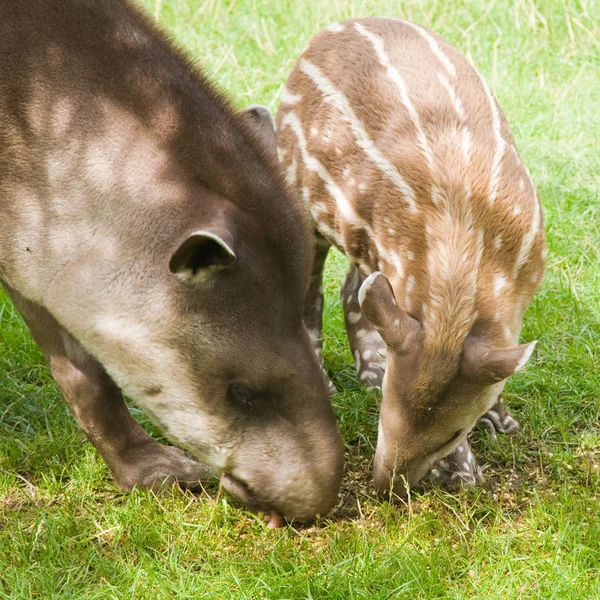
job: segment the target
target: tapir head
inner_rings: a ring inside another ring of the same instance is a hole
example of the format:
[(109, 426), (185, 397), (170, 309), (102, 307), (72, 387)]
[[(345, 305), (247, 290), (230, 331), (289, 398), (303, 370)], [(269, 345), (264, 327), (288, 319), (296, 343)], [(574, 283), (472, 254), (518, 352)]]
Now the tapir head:
[[(236, 185), (247, 195), (246, 202), (230, 200), (236, 189), (225, 194), (196, 182), (184, 182), (185, 203), (175, 196), (177, 218), (167, 215), (158, 230), (161, 240), (148, 239), (148, 254), (131, 268), (137, 274), (114, 284), (111, 296), (115, 301), (95, 324), (96, 354), (118, 385), (154, 420), (168, 437), (221, 475), (223, 484), (237, 498), (254, 508), (305, 521), (328, 512), (335, 503), (343, 469), (343, 449), (321, 370), (303, 323), (303, 305), (311, 264), (311, 240), (301, 207), (281, 182), (274, 152), (272, 167), (263, 166), (272, 150), (267, 143), (254, 150), (260, 160), (256, 173), (239, 175), (255, 181)], [(259, 144), (256, 127), (261, 115), (254, 108), (245, 137)], [(135, 232), (131, 235), (151, 237), (152, 233)], [(133, 291), (128, 287), (131, 280), (137, 288)]]
[(423, 323), (409, 315), (399, 307), (388, 279), (380, 273), (374, 273), (365, 280), (358, 294), (362, 311), (380, 333), (387, 346), (387, 363), (383, 386), (378, 439), (374, 465), (374, 481), (379, 493), (405, 496), (408, 486), (416, 485), (438, 460), (448, 455), (463, 441), (478, 419), (494, 405), (505, 383), (505, 379), (525, 365), (532, 353), (536, 342), (512, 347), (499, 347), (489, 340), (485, 330), (475, 325), (464, 338), (457, 340), (447, 338), (428, 340)]

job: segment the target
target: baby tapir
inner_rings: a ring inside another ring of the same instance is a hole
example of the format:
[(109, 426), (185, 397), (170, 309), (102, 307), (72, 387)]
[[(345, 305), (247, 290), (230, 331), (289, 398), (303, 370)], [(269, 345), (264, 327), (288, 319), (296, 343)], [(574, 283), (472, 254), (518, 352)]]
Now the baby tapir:
[(303, 323), (303, 304), (311, 269), (310, 231), (302, 204), (287, 192), (274, 147), (260, 133), (265, 115), (259, 108), (237, 115), (228, 103), (146, 17), (124, 0), (25, 0), (0, 4), (0, 279), (45, 354), (53, 374), (77, 422), (107, 462), (119, 487), (156, 486), (166, 479), (196, 486), (207, 468), (179, 449), (159, 445), (131, 418), (121, 394), (128, 394), (162, 429), (169, 438), (222, 476), (223, 485), (248, 505), (280, 517), (307, 519), (327, 512), (334, 504), (341, 478), (343, 456), (341, 441), (322, 374)]
[(527, 363), (536, 342), (517, 346), (524, 312), (543, 275), (546, 251), (540, 204), (530, 176), (519, 158), (509, 127), (499, 105), (480, 75), (452, 45), (419, 25), (391, 18), (369, 18), (333, 24), (314, 38), (298, 60), (285, 87), (277, 117), (279, 153), (289, 180), (305, 199), (317, 229), (317, 255), (306, 305), (305, 322), (318, 346), (321, 335), (322, 267), (331, 243), (345, 253), (351, 265), (343, 287), (345, 322), (360, 381), (369, 386), (382, 386), (383, 390), (374, 472), (377, 490), (405, 494), (405, 485), (417, 483), (439, 459), (431, 475), (449, 484), (474, 483), (481, 475), (465, 438), (481, 416), (490, 428), (506, 432), (519, 427), (500, 401), (505, 379)]

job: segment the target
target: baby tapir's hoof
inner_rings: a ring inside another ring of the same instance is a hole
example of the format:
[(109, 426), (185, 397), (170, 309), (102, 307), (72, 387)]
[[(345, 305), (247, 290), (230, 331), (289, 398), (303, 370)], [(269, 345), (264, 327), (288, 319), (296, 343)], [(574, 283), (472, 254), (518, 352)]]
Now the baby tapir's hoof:
[(466, 440), (451, 453), (451, 454), (437, 462), (431, 470), (429, 474), (429, 480), (434, 483), (450, 491), (456, 491), (462, 487), (467, 488), (472, 487), (483, 481), (483, 477), (482, 472)]
[(129, 491), (135, 487), (147, 488), (157, 490), (164, 486), (170, 486), (175, 483), (184, 489), (195, 491), (201, 491), (201, 481), (206, 480), (211, 473), (207, 466), (196, 460), (184, 451), (171, 446), (154, 445), (145, 450), (139, 450), (131, 456), (131, 460), (121, 462), (113, 471), (114, 479), (118, 487), (124, 491)]
[(485, 414), (477, 421), (476, 428), (488, 431), (492, 437), (496, 437), (497, 432), (504, 434), (512, 434), (517, 432), (520, 427), (518, 422), (510, 414), (503, 400), (500, 398), (494, 407)]

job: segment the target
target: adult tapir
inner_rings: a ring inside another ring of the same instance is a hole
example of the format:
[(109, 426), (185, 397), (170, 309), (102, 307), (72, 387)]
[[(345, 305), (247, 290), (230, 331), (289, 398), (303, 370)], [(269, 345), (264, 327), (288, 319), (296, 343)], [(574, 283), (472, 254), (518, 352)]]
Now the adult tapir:
[[(329, 511), (335, 501), (341, 478), (344, 453), (321, 371), (301, 318), (312, 257), (302, 205), (285, 190), (272, 140), (260, 132), (265, 113), (256, 109), (239, 115), (143, 13), (124, 0), (22, 0), (0, 4), (0, 280), (39, 344), (75, 419), (106, 461), (119, 487), (155, 486), (168, 479), (191, 487), (206, 474), (206, 464), (222, 476), (223, 485), (246, 504), (279, 517), (307, 520)], [(129, 395), (167, 435), (201, 463), (177, 448), (159, 445), (133, 420), (121, 395)]]

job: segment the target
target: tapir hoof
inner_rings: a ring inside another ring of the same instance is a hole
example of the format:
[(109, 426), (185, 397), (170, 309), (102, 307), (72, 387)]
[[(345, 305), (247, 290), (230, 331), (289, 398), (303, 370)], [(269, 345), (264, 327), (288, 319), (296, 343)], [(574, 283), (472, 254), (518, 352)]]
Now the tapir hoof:
[(164, 486), (172, 486), (175, 482), (184, 489), (189, 489), (193, 491), (200, 491), (202, 481), (207, 479), (211, 475), (208, 467), (180, 449), (170, 446), (164, 446), (156, 444), (149, 448), (144, 448), (135, 453), (132, 453), (131, 460), (124, 461), (113, 470), (114, 481), (122, 491), (130, 491), (135, 487), (146, 488), (157, 490)]
[(449, 491), (456, 491), (462, 487), (467, 488), (475, 486), (483, 481), (483, 475), (467, 442), (465, 441), (460, 445), (449, 455), (445, 458), (438, 461), (430, 471), (429, 476), (430, 481)]
[(508, 434), (516, 433), (520, 428), (519, 423), (510, 414), (504, 402), (501, 399), (493, 408), (482, 416), (476, 423), (476, 428), (485, 430), (489, 432), (491, 436), (495, 438), (497, 433)]

